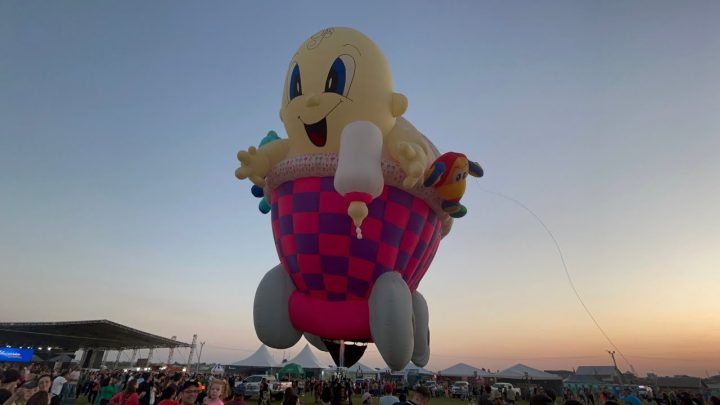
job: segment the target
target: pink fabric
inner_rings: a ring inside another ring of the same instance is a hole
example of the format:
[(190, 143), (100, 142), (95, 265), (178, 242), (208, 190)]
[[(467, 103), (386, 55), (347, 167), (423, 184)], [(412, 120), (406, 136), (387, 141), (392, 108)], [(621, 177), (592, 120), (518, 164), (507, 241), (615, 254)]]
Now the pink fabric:
[(368, 204), (368, 216), (362, 223), (363, 240), (356, 239), (355, 227), (347, 213), (349, 202), (335, 190), (332, 177), (306, 177), (286, 182), (272, 190), (271, 199), (272, 208), (271, 217), (276, 246), (281, 263), (296, 287), (296, 292), (290, 297), (289, 308), (291, 322), (298, 329), (324, 338), (354, 340), (370, 340), (368, 300), (376, 279), (386, 272), (399, 272), (411, 291), (415, 291), (420, 281), (432, 262), (442, 236), (442, 221), (424, 200), (395, 187), (385, 186), (381, 195)]
[(369, 310), (367, 301), (339, 301), (335, 302), (314, 298), (296, 291), (291, 296), (289, 302), (289, 310), (292, 323), (295, 328), (319, 336), (330, 339), (361, 340), (370, 341)]

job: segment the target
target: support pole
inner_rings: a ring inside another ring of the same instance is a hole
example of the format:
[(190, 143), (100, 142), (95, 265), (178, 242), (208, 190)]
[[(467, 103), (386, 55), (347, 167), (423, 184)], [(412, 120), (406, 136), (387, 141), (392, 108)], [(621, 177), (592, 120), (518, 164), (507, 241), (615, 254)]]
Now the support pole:
[(186, 364), (186, 368), (189, 373), (190, 369), (192, 364), (192, 359), (195, 351), (197, 340), (197, 334), (194, 334), (187, 363)]
[(204, 341), (202, 342), (200, 342), (200, 350), (197, 359), (196, 369), (195, 373), (198, 374), (199, 374), (199, 369), (200, 361), (204, 345), (206, 342)]
[(119, 349), (117, 353), (117, 354), (114, 365), (113, 369), (117, 369), (119, 365), (119, 361), (121, 356), (122, 350), (123, 349)]
[[(173, 357), (174, 351), (174, 347), (170, 347), (169, 349), (169, 353), (166, 365), (167, 366), (171, 365), (171, 362)], [(171, 339), (172, 340), (176, 340), (177, 338), (176, 336), (172, 336)]]
[(131, 356), (130, 363), (130, 367), (133, 367), (133, 363), (135, 362), (137, 354), (138, 349), (133, 349)]

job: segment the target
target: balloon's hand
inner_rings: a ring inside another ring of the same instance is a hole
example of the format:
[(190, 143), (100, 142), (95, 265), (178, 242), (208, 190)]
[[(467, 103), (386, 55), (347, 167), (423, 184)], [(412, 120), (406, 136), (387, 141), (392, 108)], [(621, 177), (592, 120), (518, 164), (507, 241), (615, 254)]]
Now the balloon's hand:
[(406, 188), (411, 188), (423, 181), (425, 171), (427, 164), (427, 156), (424, 149), (419, 144), (408, 142), (400, 142), (397, 147), (397, 158), (400, 166), (406, 175), (403, 185)]
[(240, 151), (237, 155), (241, 165), (235, 172), (236, 177), (240, 179), (249, 179), (251, 182), (260, 187), (264, 187), (265, 183), (265, 178), (270, 169), (270, 160), (262, 151), (253, 146), (250, 146), (247, 151)]

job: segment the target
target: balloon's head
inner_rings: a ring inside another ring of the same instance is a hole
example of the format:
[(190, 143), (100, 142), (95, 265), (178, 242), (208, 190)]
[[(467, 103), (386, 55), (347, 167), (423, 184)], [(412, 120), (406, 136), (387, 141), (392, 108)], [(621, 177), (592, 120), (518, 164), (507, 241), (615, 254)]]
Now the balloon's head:
[(284, 123), (290, 143), (289, 157), (306, 154), (337, 153), (339, 149), (340, 135), (346, 125), (355, 121), (370, 121), (380, 128), (385, 135), (394, 127), (396, 118), (404, 113), (407, 107), (407, 100), (403, 95), (393, 92), (391, 73), (386, 58), (376, 44), (364, 34), (349, 28), (337, 27), (325, 29), (313, 35), (301, 45), (289, 64), (281, 104), (280, 117)]

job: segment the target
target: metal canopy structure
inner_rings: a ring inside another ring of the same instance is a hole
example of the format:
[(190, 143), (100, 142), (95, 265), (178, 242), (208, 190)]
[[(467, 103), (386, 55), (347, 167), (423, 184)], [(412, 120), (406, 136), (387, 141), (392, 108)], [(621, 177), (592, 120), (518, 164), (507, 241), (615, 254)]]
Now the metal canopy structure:
[(16, 347), (26, 346), (33, 347), (50, 347), (67, 351), (72, 351), (80, 349), (109, 350), (190, 347), (189, 344), (155, 335), (106, 320), (92, 320), (88, 321), (52, 322), (18, 322), (0, 323), (0, 345), (6, 345)]

